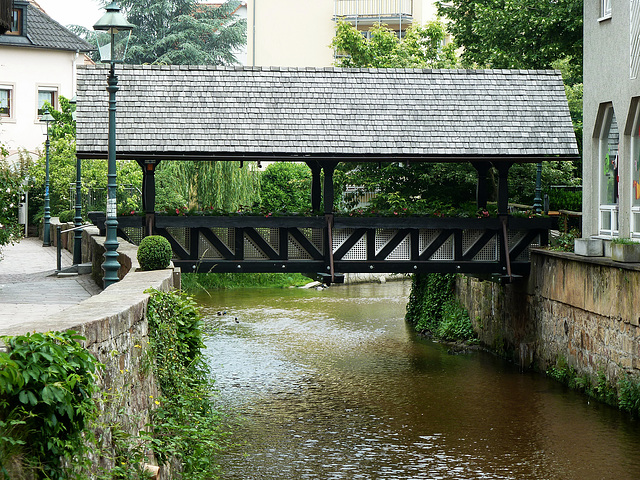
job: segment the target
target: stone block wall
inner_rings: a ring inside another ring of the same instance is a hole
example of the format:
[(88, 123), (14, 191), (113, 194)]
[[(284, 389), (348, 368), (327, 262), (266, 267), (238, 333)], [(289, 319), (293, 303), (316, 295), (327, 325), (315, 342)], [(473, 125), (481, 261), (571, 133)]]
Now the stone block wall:
[[(103, 400), (101, 413), (95, 433), (108, 455), (92, 459), (96, 465), (100, 465), (108, 470), (112, 467), (118, 446), (110, 427), (117, 424), (124, 432), (135, 435), (149, 424), (151, 412), (159, 395), (149, 352), (149, 335), (146, 311), (150, 294), (145, 292), (151, 288), (165, 292), (179, 285), (179, 275), (171, 268), (154, 271), (136, 271), (139, 267), (136, 256), (137, 250), (135, 246), (120, 239), (119, 258), (121, 265), (119, 273), (121, 280), (100, 293), (80, 303), (51, 316), (22, 324), (11, 335), (19, 335), (31, 331), (57, 331), (74, 330), (86, 338), (84, 345), (105, 367), (99, 374), (99, 384)], [(83, 260), (87, 260), (94, 264), (95, 276), (101, 285), (102, 264), (105, 238), (98, 236), (98, 228), (90, 227), (83, 231)], [(158, 479), (169, 478), (168, 473), (161, 470)], [(67, 247), (72, 248), (72, 240)]]
[(532, 270), (528, 278), (516, 284), (503, 286), (469, 277), (460, 277), (457, 283), (457, 294), (469, 312), (473, 324), (482, 342), (512, 358), (523, 366), (545, 370), (562, 356), (581, 373), (596, 374), (603, 371), (610, 381), (615, 381), (623, 372), (640, 378), (640, 264), (623, 264), (601, 257), (582, 257), (575, 254), (537, 250), (532, 253)]

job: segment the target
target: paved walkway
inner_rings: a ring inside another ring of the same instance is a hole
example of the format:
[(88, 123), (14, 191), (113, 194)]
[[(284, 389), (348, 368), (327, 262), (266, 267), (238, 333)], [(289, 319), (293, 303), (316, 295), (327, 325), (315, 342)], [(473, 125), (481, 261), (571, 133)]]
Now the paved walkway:
[[(101, 289), (95, 284), (89, 275), (57, 277), (55, 271), (57, 265), (56, 246), (42, 247), (42, 240), (35, 237), (23, 238), (18, 244), (4, 246), (0, 252), (0, 325), (5, 330), (13, 325), (19, 325), (30, 320), (40, 319), (79, 303), (93, 295), (100, 293)], [(72, 256), (68, 251), (62, 250), (62, 268), (72, 264)]]

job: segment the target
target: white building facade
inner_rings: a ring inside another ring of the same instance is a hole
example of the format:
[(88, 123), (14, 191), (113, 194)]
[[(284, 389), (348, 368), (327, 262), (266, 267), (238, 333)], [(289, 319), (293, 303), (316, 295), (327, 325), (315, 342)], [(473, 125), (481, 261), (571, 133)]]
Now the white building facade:
[(17, 156), (20, 149), (33, 153), (41, 147), (44, 139), (41, 117), (43, 103), (48, 102), (58, 109), (60, 96), (70, 99), (75, 95), (76, 67), (88, 61), (84, 54), (93, 47), (56, 22), (35, 6), (25, 0), (15, 0), (13, 10), (12, 31), (0, 36), (0, 142), (10, 151), (10, 159)]
[(387, 25), (401, 35), (404, 30), (413, 23), (423, 24), (438, 17), (433, 0), (247, 0), (247, 66), (303, 66), (324, 67), (334, 65), (334, 51), (330, 44), (335, 34), (336, 22), (341, 19), (350, 22), (360, 30), (367, 31), (375, 22)]

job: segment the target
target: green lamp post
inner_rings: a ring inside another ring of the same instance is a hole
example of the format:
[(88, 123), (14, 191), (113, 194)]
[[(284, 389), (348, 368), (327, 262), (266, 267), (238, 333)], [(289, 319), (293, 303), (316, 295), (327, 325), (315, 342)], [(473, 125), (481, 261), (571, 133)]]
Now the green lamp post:
[(542, 191), (541, 184), (542, 166), (542, 162), (538, 162), (536, 169), (536, 174), (535, 195), (533, 207), (535, 213), (539, 214), (542, 210)]
[(123, 63), (131, 32), (134, 25), (128, 22), (120, 12), (120, 8), (115, 1), (106, 6), (106, 14), (97, 21), (93, 28), (98, 31), (104, 31), (105, 35), (98, 35), (98, 45), (101, 62), (110, 64), (110, 73), (108, 78), (109, 106), (107, 194), (106, 221), (105, 260), (103, 264), (104, 276), (104, 287), (106, 288), (119, 280), (117, 273), (119, 266), (117, 249), (119, 245), (117, 238), (117, 209), (116, 192), (117, 188), (116, 169), (116, 96), (118, 79), (115, 73), (115, 63)]
[(50, 204), (49, 177), (50, 155), (50, 149), (49, 128), (50, 122), (54, 121), (53, 117), (50, 113), (48, 107), (45, 107), (45, 111), (40, 120), (45, 123), (46, 127), (45, 156), (45, 184), (44, 207), (44, 217), (43, 240), (43, 246), (47, 247), (50, 246)]

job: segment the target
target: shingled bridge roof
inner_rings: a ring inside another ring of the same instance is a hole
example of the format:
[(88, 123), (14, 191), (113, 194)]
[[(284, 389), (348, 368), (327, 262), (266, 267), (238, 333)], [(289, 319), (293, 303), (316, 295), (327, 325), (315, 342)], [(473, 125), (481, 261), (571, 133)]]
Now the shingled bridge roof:
[[(327, 159), (370, 161), (400, 160), (441, 161), (487, 160), (532, 161), (576, 158), (578, 153), (561, 76), (558, 71), (491, 70), (371, 69), (123, 65), (117, 67), (120, 89), (117, 95), (117, 157), (132, 159), (247, 159), (290, 160)], [(82, 66), (78, 68), (77, 151), (80, 158), (107, 158), (108, 117), (107, 69), (102, 66)]]

